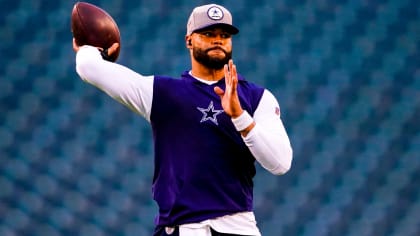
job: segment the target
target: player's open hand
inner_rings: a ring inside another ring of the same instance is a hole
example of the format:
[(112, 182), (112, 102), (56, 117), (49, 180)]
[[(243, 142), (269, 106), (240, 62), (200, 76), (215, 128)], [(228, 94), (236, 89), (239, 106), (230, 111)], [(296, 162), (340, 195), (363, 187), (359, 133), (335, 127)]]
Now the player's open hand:
[(242, 114), (243, 110), (240, 104), (239, 98), (237, 92), (237, 88), (238, 80), (236, 67), (232, 60), (229, 60), (228, 65), (224, 65), (225, 83), (226, 86), (224, 92), (220, 87), (216, 86), (213, 90), (221, 97), (222, 106), (226, 114), (234, 118), (238, 117)]

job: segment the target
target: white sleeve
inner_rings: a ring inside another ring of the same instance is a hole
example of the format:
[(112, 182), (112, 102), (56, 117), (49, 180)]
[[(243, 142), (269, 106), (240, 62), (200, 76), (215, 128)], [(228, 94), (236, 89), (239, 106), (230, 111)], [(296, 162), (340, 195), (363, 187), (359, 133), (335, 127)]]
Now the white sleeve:
[(266, 169), (272, 173), (278, 175), (286, 173), (291, 167), (293, 153), (289, 138), (287, 134), (281, 119), (280, 116), (279, 104), (273, 94), (269, 91), (265, 90), (253, 117), (256, 124), (254, 127), (243, 140), (259, 163)]
[(131, 70), (128, 68), (119, 64), (110, 62), (102, 59), (99, 51), (96, 47), (88, 46), (81, 46), (76, 55), (76, 70), (81, 79), (97, 87), (119, 102), (123, 104), (133, 111), (143, 116), (146, 120), (150, 122), (150, 116), (153, 93), (153, 81), (154, 76), (144, 76)]

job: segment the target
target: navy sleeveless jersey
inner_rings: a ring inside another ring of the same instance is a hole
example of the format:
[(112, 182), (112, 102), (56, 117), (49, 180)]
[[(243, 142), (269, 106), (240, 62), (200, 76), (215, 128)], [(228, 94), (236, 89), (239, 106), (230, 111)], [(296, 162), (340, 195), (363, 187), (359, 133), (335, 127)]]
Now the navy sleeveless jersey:
[[(212, 85), (205, 84), (193, 78), (188, 72), (184, 72), (181, 79), (177, 79), (155, 75), (151, 119), (154, 141), (155, 167), (152, 190), (154, 200), (158, 203), (159, 213), (155, 223), (160, 226), (173, 226), (188, 223), (198, 222), (228, 214), (252, 210), (253, 194), (253, 178), (255, 174), (255, 159), (252, 155), (233, 125), (229, 116), (224, 113), (219, 96), (213, 90), (216, 85), (224, 89), (225, 85), (224, 79)], [(246, 81), (239, 75), (238, 92), (242, 107), (253, 115), (265, 89)]]

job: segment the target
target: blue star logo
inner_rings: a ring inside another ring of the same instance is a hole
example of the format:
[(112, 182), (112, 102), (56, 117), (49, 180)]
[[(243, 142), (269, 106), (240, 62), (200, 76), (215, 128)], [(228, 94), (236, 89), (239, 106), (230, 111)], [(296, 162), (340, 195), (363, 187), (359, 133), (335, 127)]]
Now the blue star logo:
[(218, 125), (217, 119), (217, 115), (218, 115), (224, 112), (223, 110), (217, 110), (214, 108), (213, 101), (211, 101), (208, 107), (209, 108), (203, 108), (197, 107), (197, 108), (203, 115), (202, 119), (201, 119), (200, 123), (204, 122), (208, 120), (212, 121), (214, 124)]
[(216, 6), (212, 6), (212, 7), (208, 9), (207, 14), (210, 19), (215, 20), (220, 20), (222, 19), (224, 15), (222, 9), (220, 9), (220, 8)]

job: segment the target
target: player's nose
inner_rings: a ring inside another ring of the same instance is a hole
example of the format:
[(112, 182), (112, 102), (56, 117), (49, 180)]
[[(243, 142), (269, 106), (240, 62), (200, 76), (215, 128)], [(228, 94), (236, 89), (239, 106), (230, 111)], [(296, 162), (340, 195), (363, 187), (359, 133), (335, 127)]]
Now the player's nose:
[(216, 36), (215, 38), (214, 36), (212, 43), (216, 45), (222, 45), (223, 43), (223, 41), (221, 36)]

